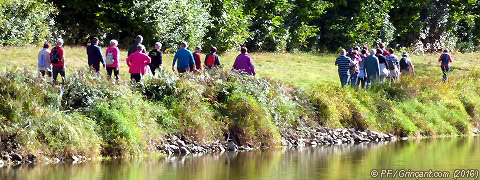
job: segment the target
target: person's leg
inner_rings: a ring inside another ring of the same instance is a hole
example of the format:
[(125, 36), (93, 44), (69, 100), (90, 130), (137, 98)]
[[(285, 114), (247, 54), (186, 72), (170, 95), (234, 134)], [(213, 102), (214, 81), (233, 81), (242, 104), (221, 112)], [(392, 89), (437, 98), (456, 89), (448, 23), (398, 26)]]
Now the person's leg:
[(352, 87), (354, 88), (358, 88), (358, 74), (354, 73), (355, 74), (352, 74), (350, 79), (352, 80), (350, 82)]
[(57, 84), (57, 78), (59, 71), (57, 66), (53, 66), (52, 70), (53, 72), (53, 84)]
[(60, 70), (59, 72), (62, 78), (62, 84), (65, 85), (66, 81), (66, 77), (65, 70), (62, 66), (61, 68), (61, 72)]
[(447, 76), (446, 67), (445, 66), (441, 66), (441, 68), (443, 75), (443, 82), (446, 82), (448, 77)]
[(131, 79), (133, 80), (137, 83), (139, 83), (141, 79), (141, 75), (139, 74), (131, 74)]
[(119, 70), (120, 69), (116, 68), (114, 70), (115, 79), (118, 81), (119, 79)]
[(112, 75), (112, 71), (113, 72), (115, 68), (109, 67), (106, 68), (107, 74), (107, 80), (110, 80)]
[(44, 71), (46, 70), (40, 70), (40, 72), (42, 76), (42, 79), (44, 77), (46, 72)]
[(51, 71), (47, 71), (47, 75), (50, 79), (52, 76), (52, 72)]

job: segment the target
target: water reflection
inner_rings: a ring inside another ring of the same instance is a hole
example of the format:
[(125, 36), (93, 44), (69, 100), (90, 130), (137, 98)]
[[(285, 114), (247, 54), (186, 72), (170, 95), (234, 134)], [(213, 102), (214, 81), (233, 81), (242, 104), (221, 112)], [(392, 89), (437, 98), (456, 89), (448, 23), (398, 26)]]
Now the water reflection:
[(402, 168), (414, 170), (439, 170), (452, 171), (461, 168), (480, 168), (480, 138), (455, 138), (451, 139), (430, 139), (418, 141), (404, 141), (392, 143), (349, 145), (295, 149), (281, 149), (258, 151), (243, 153), (227, 153), (214, 155), (173, 157), (156, 160), (113, 161), (97, 163), (87, 163), (74, 165), (62, 164), (58, 165), (26, 166), (6, 168), (0, 169), (0, 179), (189, 179), (206, 179), (210, 180), (239, 179), (246, 179), (250, 180), (265, 179), (370, 179), (370, 170), (375, 169), (397, 169)]

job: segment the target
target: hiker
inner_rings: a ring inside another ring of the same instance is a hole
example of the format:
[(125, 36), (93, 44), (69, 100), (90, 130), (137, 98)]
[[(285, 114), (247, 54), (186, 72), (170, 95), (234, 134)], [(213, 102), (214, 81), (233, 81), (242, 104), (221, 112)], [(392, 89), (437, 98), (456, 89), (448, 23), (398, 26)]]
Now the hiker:
[(393, 49), (389, 49), (389, 53), (391, 54), (386, 57), (389, 71), (389, 75), (388, 75), (390, 78), (392, 83), (396, 81), (398, 79), (399, 75), (399, 62), (397, 56), (393, 54), (395, 53)]
[(151, 63), (151, 59), (148, 55), (143, 52), (144, 51), (144, 47), (140, 45), (138, 45), (135, 52), (133, 53), (126, 59), (126, 63), (129, 68), (129, 72), (131, 75), (131, 80), (135, 80), (136, 83), (139, 83), (141, 80), (143, 75), (148, 71), (147, 66), (147, 65)]
[(119, 55), (120, 51), (118, 47), (118, 41), (116, 40), (111, 40), (110, 42), (110, 46), (107, 48), (106, 53), (106, 63), (107, 79), (110, 80), (113, 72), (114, 76), (115, 74), (115, 78), (118, 82), (119, 78)]
[(100, 63), (102, 63), (103, 67), (105, 67), (105, 63), (104, 58), (102, 54), (101, 49), (98, 45), (99, 44), (99, 40), (97, 37), (93, 37), (91, 40), (91, 45), (87, 47), (88, 63), (89, 67), (93, 69), (96, 73), (99, 73), (100, 71)]
[(380, 50), (381, 48), (382, 54), (382, 55), (386, 57), (390, 55), (389, 51), (385, 48), (385, 44), (383, 43), (382, 42), (379, 46)]
[(43, 49), (38, 53), (38, 69), (42, 75), (42, 77), (45, 77), (46, 73), (49, 78), (52, 77), (52, 65), (50, 62), (50, 56), (49, 43), (47, 42), (43, 45)]
[(369, 45), (364, 45), (362, 49), (362, 53), (364, 49), (366, 52), (366, 56), (367, 56), (371, 55), (368, 53), (370, 52), (368, 46)]
[(363, 64), (364, 69), (366, 74), (366, 82), (368, 88), (369, 86), (370, 88), (371, 84), (376, 84), (378, 81), (378, 79), (380, 76), (381, 71), (380, 66), (379, 59), (376, 55), (375, 53), (376, 53), (375, 49), (373, 49), (370, 51), (370, 55), (364, 59)]
[(338, 66), (338, 71), (341, 83), (341, 87), (344, 87), (349, 84), (350, 78), (350, 68), (353, 64), (353, 62), (350, 58), (346, 56), (346, 50), (344, 49), (342, 49), (340, 53), (340, 56), (336, 59), (335, 64), (336, 65)]
[(136, 50), (138, 46), (141, 46), (143, 48), (141, 52), (145, 54), (147, 53), (146, 50), (145, 46), (143, 44), (142, 46), (143, 38), (141, 35), (137, 35), (135, 39), (135, 43), (130, 46), (129, 48), (127, 57), (131, 55), (132, 54), (137, 51), (138, 50)]
[(381, 82), (384, 83), (385, 79), (388, 75), (389, 74), (388, 65), (385, 56), (383, 56), (383, 51), (381, 49), (377, 49), (376, 52), (376, 57), (378, 58), (380, 71), (380, 77), (379, 77)]
[(414, 75), (414, 67), (412, 61), (408, 58), (408, 54), (407, 52), (403, 52), (402, 55), (402, 57), (399, 63), (400, 65), (400, 73), (403, 74), (410, 74)]
[(361, 88), (364, 89), (366, 86), (366, 77), (367, 75), (365, 71), (365, 67), (364, 66), (366, 57), (370, 56), (367, 54), (369, 54), (366, 49), (363, 49), (361, 52), (361, 57), (362, 61), (359, 64), (359, 68), (358, 81)]
[(215, 53), (217, 52), (217, 48), (212, 46), (212, 48), (210, 50), (209, 54), (206, 55), (205, 61), (204, 63), (206, 67), (210, 69), (217, 66), (220, 66), (220, 61), (219, 56)]
[(151, 58), (151, 62), (149, 65), (151, 71), (154, 76), (155, 76), (155, 70), (162, 67), (162, 57), (163, 55), (161, 51), (162, 44), (160, 42), (156, 42), (155, 45), (155, 49), (149, 52), (149, 57)]
[(246, 47), (242, 47), (241, 50), (241, 54), (240, 54), (237, 56), (233, 66), (233, 69), (236, 70), (241, 71), (250, 75), (251, 75), (255, 76), (256, 74), (253, 61), (252, 60), (250, 56), (248, 55)]
[(438, 61), (441, 62), (441, 68), (443, 75), (443, 80), (444, 82), (448, 82), (448, 74), (450, 71), (450, 63), (454, 62), (453, 61), (453, 59), (449, 53), (449, 50), (447, 49), (445, 49), (440, 57)]
[(193, 55), (195, 63), (195, 67), (193, 71), (197, 72), (201, 72), (202, 68), (201, 56), (200, 52), (201, 54), (202, 48), (199, 46), (198, 45), (195, 49), (195, 53), (194, 51)]
[(52, 66), (53, 82), (55, 84), (57, 84), (57, 77), (59, 73), (62, 77), (62, 84), (65, 84), (65, 79), (66, 81), (65, 74), (65, 55), (63, 46), (64, 42), (63, 39), (57, 39), (55, 47), (51, 50), (50, 55), (50, 61), (53, 67)]
[(358, 47), (354, 47), (352, 51), (350, 57), (353, 63), (350, 70), (350, 75), (351, 79), (350, 82), (352, 87), (357, 88), (358, 88), (358, 76), (360, 72), (359, 67), (362, 60), (361, 56), (359, 54), (359, 49)]
[(177, 71), (180, 73), (182, 73), (189, 72), (191, 68), (192, 69), (194, 68), (195, 64), (192, 52), (187, 49), (188, 45), (186, 42), (182, 41), (179, 45), (179, 51), (178, 49), (174, 57), (172, 65), (172, 71), (176, 72), (175, 71), (175, 65), (178, 59), (177, 67)]

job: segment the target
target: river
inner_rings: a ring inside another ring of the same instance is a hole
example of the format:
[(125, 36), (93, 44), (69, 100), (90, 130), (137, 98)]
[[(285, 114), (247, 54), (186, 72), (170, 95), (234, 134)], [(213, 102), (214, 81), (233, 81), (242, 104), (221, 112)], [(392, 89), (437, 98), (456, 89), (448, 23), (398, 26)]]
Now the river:
[[(377, 143), (350, 145), (342, 145), (322, 147), (312, 147), (297, 149), (290, 149), (286, 148), (238, 153), (226, 153), (214, 155), (172, 157), (153, 160), (145, 160), (90, 162), (75, 165), (64, 163), (53, 165), (25, 165), (0, 169), (0, 179), (99, 179), (178, 179), (193, 180), (197, 179), (216, 180), (236, 179), (241, 180), (253, 180), (270, 179), (274, 180), (321, 179), (333, 180), (338, 179), (372, 179), (372, 171), (378, 170), (377, 178), (383, 173), (384, 180), (389, 171), (382, 171), (382, 169), (391, 169), (391, 173), (407, 175), (407, 172), (420, 171), (431, 171), (435, 173), (445, 175), (442, 171), (448, 172), (450, 177), (442, 179), (453, 179), (457, 169), (475, 169), (467, 172), (477, 172), (480, 168), (480, 137), (474, 138), (453, 138), (400, 141), (389, 143)], [(389, 179), (401, 179), (397, 177)]]

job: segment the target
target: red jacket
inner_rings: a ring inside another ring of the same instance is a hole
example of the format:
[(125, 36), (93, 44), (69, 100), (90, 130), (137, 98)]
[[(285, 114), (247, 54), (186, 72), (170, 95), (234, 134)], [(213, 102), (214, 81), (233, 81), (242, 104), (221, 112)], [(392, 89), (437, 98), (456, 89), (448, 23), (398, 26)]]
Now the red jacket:
[(195, 63), (195, 68), (196, 70), (200, 70), (202, 69), (201, 56), (199, 53), (193, 53), (193, 55)]
[(144, 74), (148, 71), (147, 69), (147, 65), (151, 63), (151, 58), (146, 54), (141, 52), (141, 50), (137, 50), (137, 51), (129, 56), (126, 60), (126, 64), (128, 65), (130, 74)]
[(59, 47), (57, 46), (53, 48), (52, 49), (50, 53), (50, 56), (52, 56), (52, 54), (55, 48), (59, 49), (58, 50), (58, 58), (60, 59), (59, 63), (52, 63), (53, 66), (64, 66), (64, 51), (63, 47)]

